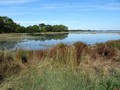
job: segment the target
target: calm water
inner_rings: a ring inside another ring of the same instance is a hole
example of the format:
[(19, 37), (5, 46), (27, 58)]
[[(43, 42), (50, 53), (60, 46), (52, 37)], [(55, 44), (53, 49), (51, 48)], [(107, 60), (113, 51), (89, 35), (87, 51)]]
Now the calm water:
[(11, 40), (7, 41), (3, 40), (0, 40), (0, 49), (13, 50), (19, 49), (32, 50), (45, 49), (53, 46), (60, 43), (71, 44), (75, 43), (75, 42), (79, 41), (83, 42), (87, 44), (92, 44), (104, 42), (111, 40), (120, 40), (120, 34), (114, 33), (103, 33), (99, 34), (101, 33), (95, 34), (86, 33), (82, 34), (74, 33), (71, 33), (67, 34), (63, 34), (47, 35), (34, 35), (30, 37), (32, 38), (27, 38), (16, 40)]

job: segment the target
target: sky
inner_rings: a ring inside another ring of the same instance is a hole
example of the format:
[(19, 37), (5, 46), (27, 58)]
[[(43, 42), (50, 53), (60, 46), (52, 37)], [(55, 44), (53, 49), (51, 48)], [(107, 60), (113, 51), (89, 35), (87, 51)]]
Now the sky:
[(87, 29), (96, 30), (120, 30), (120, 0), (0, 0), (0, 16), (7, 16), (13, 19), (15, 22), (20, 24), (21, 25), (25, 26), (37, 24), (37, 25), (41, 23), (49, 24), (53, 25), (57, 24), (61, 24), (65, 25), (69, 27), (69, 29), (82, 29), (89, 30)]

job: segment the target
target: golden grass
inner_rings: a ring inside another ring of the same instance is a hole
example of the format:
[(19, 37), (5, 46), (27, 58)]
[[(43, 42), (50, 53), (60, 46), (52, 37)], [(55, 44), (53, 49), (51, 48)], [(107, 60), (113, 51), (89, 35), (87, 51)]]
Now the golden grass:
[[(25, 70), (28, 70), (28, 72), (25, 76), (30, 74), (31, 70), (30, 67), (33, 70), (37, 71), (38, 74), (44, 73), (43, 76), (41, 76), (41, 80), (44, 80), (44, 75), (46, 75), (48, 74), (43, 72), (46, 72), (45, 71), (50, 73), (50, 74), (52, 78), (52, 72), (56, 75), (60, 75), (69, 73), (70, 72), (75, 74), (72, 76), (70, 76), (71, 78), (75, 75), (75, 77), (77, 77), (82, 78), (78, 76), (84, 74), (85, 75), (85, 79), (89, 77), (90, 81), (95, 79), (95, 82), (93, 83), (97, 83), (97, 81), (100, 78), (111, 77), (115, 79), (120, 79), (119, 74), (120, 76), (120, 52), (119, 48), (111, 47), (105, 43), (106, 44), (101, 44), (94, 46), (90, 46), (80, 42), (74, 43), (76, 44), (70, 45), (60, 44), (52, 48), (46, 50), (28, 51), (20, 50), (13, 52), (0, 51), (0, 79), (1, 83), (5, 81), (3, 80), (7, 77), (13, 76), (18, 74)], [(120, 82), (118, 81), (117, 80), (115, 85), (118, 85)], [(58, 81), (60, 81), (64, 78), (61, 77), (61, 78), (62, 79), (58, 78), (56, 79), (61, 79)], [(120, 88), (120, 87), (116, 86), (113, 87), (119, 88)], [(112, 41), (112, 45), (114, 42), (115, 41)], [(4, 86), (6, 84), (3, 84), (3, 88)], [(111, 90), (113, 89), (109, 89), (107, 90)], [(75, 78), (72, 80), (74, 81)], [(34, 79), (37, 80), (37, 79), (38, 78)], [(109, 80), (111, 78), (107, 79)], [(37, 81), (32, 81), (35, 82)], [(30, 73), (29, 71), (30, 69)]]

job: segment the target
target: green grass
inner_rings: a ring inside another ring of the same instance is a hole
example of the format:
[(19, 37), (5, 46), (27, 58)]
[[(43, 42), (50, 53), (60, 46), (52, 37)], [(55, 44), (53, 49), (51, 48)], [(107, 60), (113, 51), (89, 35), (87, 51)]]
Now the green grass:
[[(84, 43), (78, 42), (72, 45), (70, 45), (60, 44), (52, 48), (47, 50), (29, 51), (19, 50), (14, 52), (2, 51), (0, 53), (0, 90), (120, 90), (120, 56), (119, 43), (120, 41), (112, 41), (112, 42), (101, 44), (94, 46), (85, 45)], [(111, 44), (116, 43), (115, 47)]]
[(32, 69), (25, 75), (24, 73), (24, 76), (18, 76), (22, 78), (16, 79), (18, 78), (12, 78), (11, 77), (10, 82), (6, 82), (7, 85), (5, 86), (4, 84), (4, 88), (1, 89), (3, 90), (7, 90), (8, 88), (12, 88), (14, 90), (116, 90), (120, 89), (120, 72), (116, 74), (109, 76), (104, 76), (94, 75), (93, 73), (93, 76), (89, 75), (86, 73), (81, 72), (77, 72), (73, 71), (68, 68), (62, 67), (64, 68), (54, 69), (50, 69), (49, 65), (47, 68), (45, 67), (41, 70)]

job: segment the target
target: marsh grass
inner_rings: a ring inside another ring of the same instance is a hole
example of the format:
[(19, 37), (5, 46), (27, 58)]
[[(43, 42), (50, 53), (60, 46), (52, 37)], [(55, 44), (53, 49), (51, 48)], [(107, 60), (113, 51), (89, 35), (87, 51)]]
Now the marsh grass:
[[(10, 53), (12, 52), (1, 51), (0, 54), (0, 72), (1, 90), (10, 90), (8, 89), (15, 90), (119, 90), (120, 88), (120, 51), (117, 45), (113, 47), (107, 44), (109, 43), (100, 44), (95, 46), (90, 46), (85, 44), (81, 42), (77, 42), (76, 44), (70, 45), (60, 44), (52, 48), (46, 50), (28, 51), (20, 50)], [(108, 44), (114, 43), (114, 41), (113, 40), (112, 42)]]
[(97, 53), (102, 56), (105, 57), (109, 58), (113, 57), (116, 53), (115, 49), (107, 46), (108, 45), (98, 45), (96, 50), (96, 54)]
[[(100, 76), (100, 74), (96, 75), (91, 72), (90, 75), (85, 71), (82, 71), (76, 72), (70, 69), (69, 67), (63, 66), (60, 65), (60, 67), (56, 69), (57, 68), (50, 68), (50, 66), (48, 63), (46, 67), (46, 64), (45, 66), (41, 68), (42, 67), (35, 69), (29, 69), (29, 71), (23, 76), (19, 75), (20, 78), (17, 78), (18, 76), (10, 79), (10, 81), (4, 82), (6, 83), (2, 85), (2, 90), (7, 90), (8, 88), (12, 88), (14, 90), (119, 90), (120, 86), (119, 87), (120, 83), (119, 77), (120, 73), (117, 73), (113, 75), (107, 76)], [(44, 64), (47, 63), (49, 62), (44, 62)], [(54, 67), (53, 65), (52, 67)]]
[(116, 48), (120, 50), (120, 40), (116, 40), (112, 41), (109, 41), (105, 43), (96, 44), (99, 45), (105, 45), (109, 47)]

